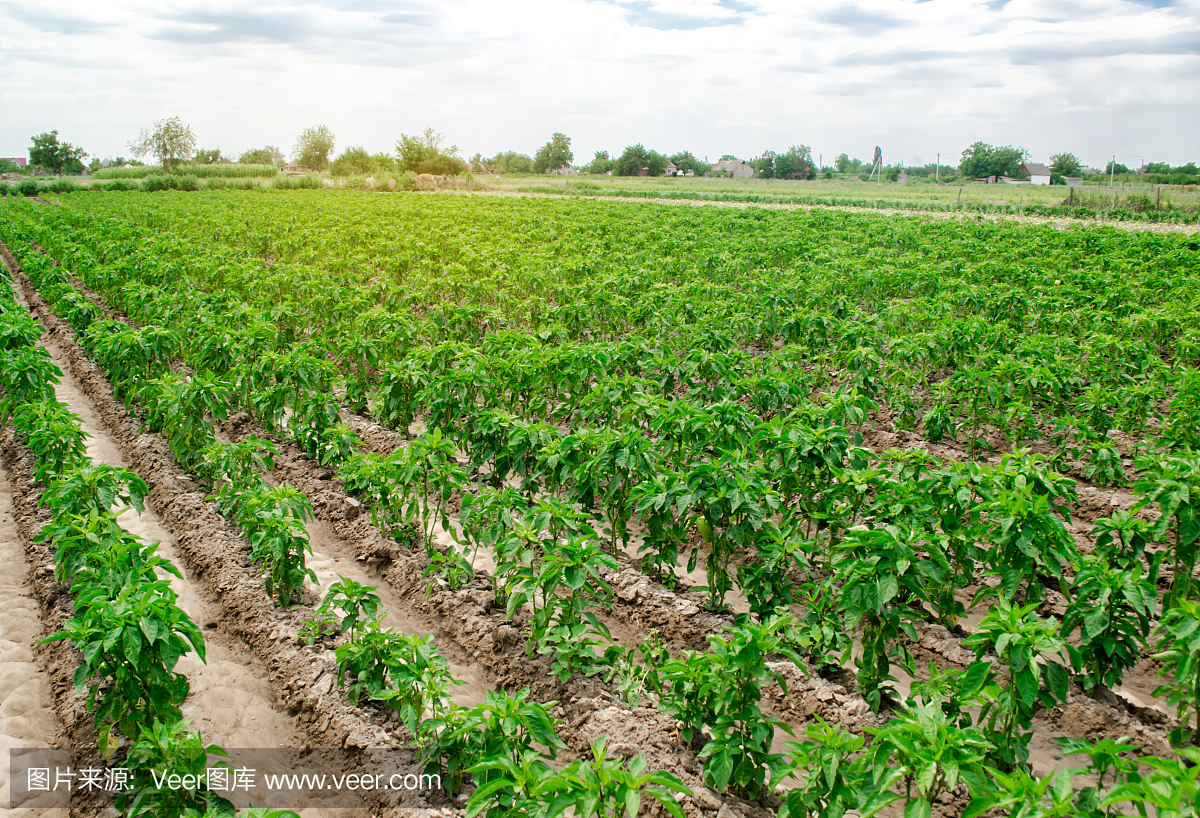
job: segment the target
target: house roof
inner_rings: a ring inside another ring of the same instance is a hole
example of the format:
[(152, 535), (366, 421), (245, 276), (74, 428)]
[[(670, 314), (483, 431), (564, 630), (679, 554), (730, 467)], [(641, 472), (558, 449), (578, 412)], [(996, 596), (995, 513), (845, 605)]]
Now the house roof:
[(1052, 175), (1051, 170), (1044, 165), (1037, 163), (1026, 162), (1021, 165), (1030, 176), (1048, 176)]
[(746, 163), (737, 159), (723, 159), (712, 166), (712, 171), (731, 171), (735, 168), (748, 163)]

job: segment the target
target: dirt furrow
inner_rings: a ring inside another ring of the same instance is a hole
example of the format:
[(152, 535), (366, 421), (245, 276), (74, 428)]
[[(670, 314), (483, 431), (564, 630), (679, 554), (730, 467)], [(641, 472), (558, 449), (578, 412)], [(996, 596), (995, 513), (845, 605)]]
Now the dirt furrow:
[[(46, 634), (42, 628), (39, 606), (31, 586), (30, 568), (21, 544), (13, 508), (13, 492), (7, 470), (0, 468), (0, 564), (5, 568), (0, 577), (0, 752), (5, 756), (13, 749), (62, 747), (65, 741), (62, 725), (54, 708), (50, 678), (38, 660), (36, 642)], [(65, 818), (67, 811), (62, 808), (43, 808), (35, 801), (29, 804), (31, 817)], [(0, 804), (8, 804), (10, 795), (9, 765), (4, 762), (0, 776)]]
[[(247, 646), (266, 673), (267, 687), (277, 709), (294, 715), (305, 736), (304, 747), (323, 747), (322, 758), (349, 771), (361, 768), (361, 753), (369, 748), (398, 748), (398, 740), (380, 714), (354, 707), (336, 687), (332, 654), (302, 648), (291, 639), (303, 617), (301, 610), (280, 610), (266, 594), (262, 578), (248, 560), (249, 543), (227, 531), (227, 523), (207, 504), (200, 488), (175, 466), (163, 441), (154, 435), (142, 434), (141, 424), (114, 397), (102, 374), (74, 343), (73, 332), (48, 310), (22, 272), (13, 272), (35, 315), (51, 330), (47, 344), (67, 365), (82, 392), (89, 398), (94, 415), (109, 432), (118, 452), (150, 487), (147, 505), (158, 514), (164, 529), (173, 536), (178, 564), (201, 589), (205, 600), (230, 634)], [(414, 792), (371, 793), (369, 804), (379, 807), (395, 804), (422, 805), (424, 800)], [(246, 710), (246, 718), (253, 724), (258, 715)], [(18, 458), (8, 434), (10, 457)], [(27, 517), (37, 519), (35, 506), (30, 506)]]
[[(192, 719), (207, 741), (233, 748), (272, 747), (300, 747), (304, 742), (292, 719), (272, 709), (270, 686), (265, 669), (255, 660), (248, 647), (226, 631), (220, 613), (207, 603), (185, 569), (181, 579), (160, 571), (161, 578), (170, 580), (171, 587), (178, 595), (177, 605), (204, 630), (207, 664), (193, 652), (181, 658), (176, 668), (189, 678), (190, 694), (183, 707), (184, 716)], [(86, 451), (92, 462), (127, 468), (128, 463), (79, 388), (67, 362), (57, 348), (51, 347), (52, 357), (64, 372), (62, 382), (56, 388), (57, 399), (82, 419), (82, 427), (89, 436)], [(179, 567), (182, 563), (176, 550), (173, 538), (153, 511), (148, 508), (140, 515), (128, 508), (120, 517), (121, 526), (148, 543), (159, 542), (157, 553)]]

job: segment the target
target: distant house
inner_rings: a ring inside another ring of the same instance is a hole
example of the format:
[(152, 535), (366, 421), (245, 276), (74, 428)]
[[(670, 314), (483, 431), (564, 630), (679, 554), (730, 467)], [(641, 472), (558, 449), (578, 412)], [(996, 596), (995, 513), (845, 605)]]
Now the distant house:
[(1064, 181), (1067, 186), (1073, 187), (1082, 185), (1083, 179), (1080, 177), (1064, 177)]
[(27, 167), (28, 161), (26, 157), (0, 157), (0, 160), (8, 161), (18, 165), (22, 167)]
[(1050, 169), (1040, 163), (1025, 162), (1020, 165), (1021, 170), (1028, 175), (1030, 184), (1035, 185), (1049, 185), (1051, 182), (1051, 173)]
[(705, 176), (716, 177), (747, 178), (753, 178), (755, 175), (754, 169), (747, 163), (736, 159), (724, 159), (713, 165)]
[(668, 162), (668, 163), (662, 174), (664, 176), (673, 177), (679, 174), (678, 167), (672, 162)]
[(551, 172), (561, 175), (576, 175), (580, 173), (580, 171), (577, 167), (569, 166), (570, 165), (556, 169)]

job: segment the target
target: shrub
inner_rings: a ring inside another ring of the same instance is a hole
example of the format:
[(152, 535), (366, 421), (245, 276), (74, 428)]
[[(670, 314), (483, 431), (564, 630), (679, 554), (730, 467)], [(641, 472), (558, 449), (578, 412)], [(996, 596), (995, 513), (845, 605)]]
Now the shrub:
[(322, 187), (320, 177), (310, 174), (298, 178), (280, 177), (275, 178), (272, 182), (272, 187), (278, 189), (285, 190), (308, 189), (318, 189)]
[(198, 177), (193, 175), (183, 175), (172, 179), (173, 182), (177, 182), (176, 189), (183, 191), (190, 192), (198, 191), (200, 187)]
[(176, 180), (165, 176), (157, 175), (151, 175), (144, 178), (139, 188), (144, 192), (153, 192), (171, 189), (178, 184)]
[(124, 179), (119, 179), (103, 185), (101, 189), (112, 192), (134, 191), (140, 189), (137, 183)]
[(12, 195), (14, 191), (7, 182), (0, 181), (0, 196), (5, 196)]
[(416, 190), (416, 185), (415, 180), (417, 175), (414, 171), (408, 170), (401, 173), (396, 177), (397, 187), (398, 190), (406, 190), (411, 191)]
[(28, 197), (36, 196), (38, 193), (38, 186), (35, 180), (29, 179), (21, 181), (16, 190), (22, 195)]

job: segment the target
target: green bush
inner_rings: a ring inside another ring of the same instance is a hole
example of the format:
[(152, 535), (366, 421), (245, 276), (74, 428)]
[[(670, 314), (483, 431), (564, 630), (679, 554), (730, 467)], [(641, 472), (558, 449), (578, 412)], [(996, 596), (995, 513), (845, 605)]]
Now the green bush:
[(190, 175), (181, 175), (183, 176), (174, 177), (170, 180), (177, 183), (174, 187), (179, 190), (189, 192), (194, 192), (199, 190), (200, 186), (198, 176)]
[(38, 193), (38, 186), (35, 180), (29, 179), (21, 181), (16, 190), (22, 195), (28, 197), (36, 196)]
[(154, 192), (172, 189), (177, 184), (176, 180), (160, 175), (151, 175), (144, 178), (141, 184), (140, 189), (144, 192)]
[(0, 196), (5, 196), (12, 195), (13, 190), (7, 182), (0, 181)]
[(285, 190), (308, 189), (318, 189), (322, 187), (320, 178), (315, 175), (310, 174), (298, 178), (282, 177), (275, 178), (272, 182), (272, 187), (278, 189)]
[(134, 191), (139, 189), (138, 185), (131, 181), (124, 179), (119, 179), (100, 186), (100, 189), (111, 192), (130, 191)]

